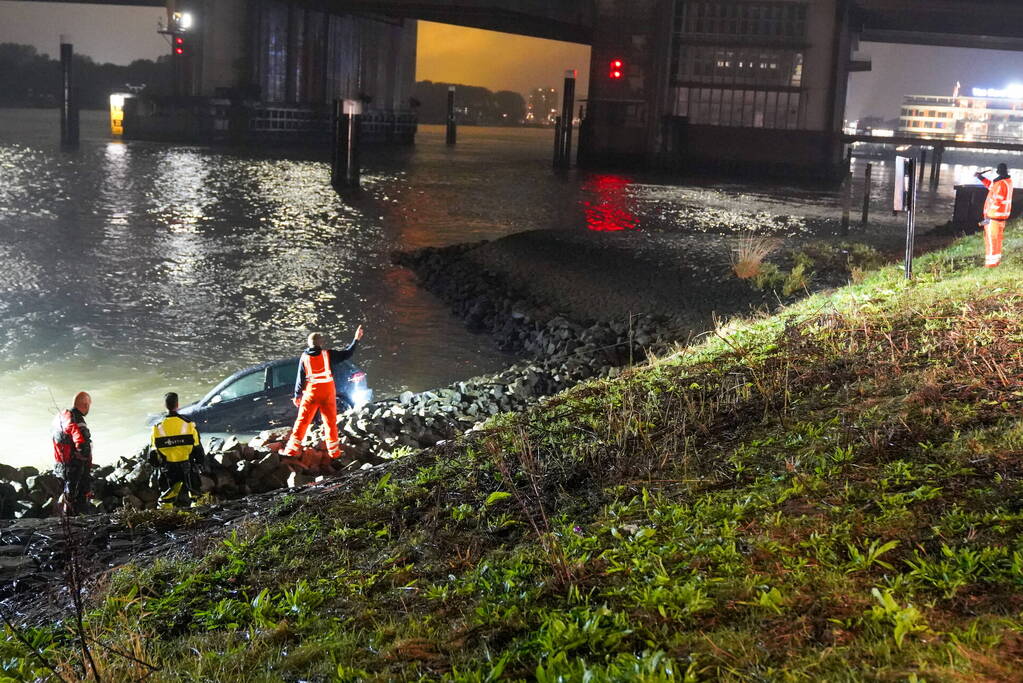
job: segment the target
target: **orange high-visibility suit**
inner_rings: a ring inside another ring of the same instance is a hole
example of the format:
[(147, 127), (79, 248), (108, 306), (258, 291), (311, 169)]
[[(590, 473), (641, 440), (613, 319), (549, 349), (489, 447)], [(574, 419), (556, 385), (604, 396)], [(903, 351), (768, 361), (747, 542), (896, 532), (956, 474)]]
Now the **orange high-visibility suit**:
[[(288, 443), (282, 455), (297, 456), (301, 451), (301, 443), (315, 415), (319, 410), (326, 432), (325, 440), (329, 456), (335, 459), (341, 456), (337, 422), (336, 390), (331, 367), (331, 351), (312, 347), (304, 352), (300, 360), (298, 378), (296, 382), (296, 400), (298, 407), (298, 414)], [(349, 356), (354, 349), (354, 345), (344, 352)], [(301, 398), (297, 396), (301, 391)]]
[(1002, 246), (1005, 224), (1011, 215), (1013, 192), (1013, 184), (1010, 176), (1000, 168), (999, 176), (993, 181), (981, 176), (980, 180), (989, 190), (984, 209), (984, 218), (986, 255), (985, 266), (989, 268), (999, 266), (1002, 255)]

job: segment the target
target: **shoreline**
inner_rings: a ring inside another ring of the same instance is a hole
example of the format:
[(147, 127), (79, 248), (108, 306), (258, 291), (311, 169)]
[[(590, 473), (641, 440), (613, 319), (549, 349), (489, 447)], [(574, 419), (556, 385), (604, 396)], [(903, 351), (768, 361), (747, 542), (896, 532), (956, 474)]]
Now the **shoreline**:
[[(586, 380), (616, 375), (621, 368), (693, 340), (725, 319), (769, 311), (784, 302), (776, 290), (757, 288), (731, 274), (730, 254), (738, 238), (719, 235), (685, 235), (650, 232), (599, 234), (543, 230), (518, 233), (493, 241), (392, 253), (392, 262), (413, 271), (420, 286), (442, 300), (471, 331), (488, 335), (500, 349), (522, 359), (496, 373), (476, 376), (427, 391), (401, 393), (338, 416), (343, 458), (331, 462), (322, 441), (310, 432), (300, 458), (280, 458), (290, 427), (271, 429), (244, 443), (232, 437), (209, 449), (201, 492), (221, 502), (285, 488), (296, 489), (454, 438), (493, 415), (516, 411)], [(153, 508), (158, 498), (156, 475), (143, 450), (94, 469), (94, 512)], [(0, 464), (0, 519), (49, 517), (60, 494), (60, 483), (49, 470)], [(819, 289), (845, 284), (849, 274), (831, 262), (803, 283)], [(810, 240), (778, 239), (771, 260), (779, 264), (802, 258)], [(834, 249), (816, 260), (853, 258)], [(811, 291), (805, 287), (787, 298), (791, 301)]]
[[(340, 461), (330, 461), (321, 441), (310, 434), (298, 459), (279, 457), (290, 428), (267, 431), (247, 443), (230, 438), (208, 456), (208, 473), (202, 477), (203, 489), (218, 500), (187, 512), (153, 510), (159, 492), (153, 483), (154, 473), (141, 452), (95, 470), (97, 514), (76, 518), (73, 523), (85, 537), (98, 572), (161, 548), (181, 550), (193, 540), (201, 542), (203, 532), (182, 534), (175, 524), (163, 531), (159, 520), (185, 514), (194, 528), (205, 532), (238, 526), (297, 496), (320, 496), (413, 454), (441, 448), (495, 415), (521, 411), (586, 380), (615, 377), (632, 364), (669, 353), (728, 318), (770, 309), (768, 294), (721, 271), (729, 250), (705, 254), (702, 260), (678, 267), (692, 274), (678, 281), (679, 268), (661, 274), (684, 284), (707, 287), (707, 272), (716, 271), (725, 292), (741, 292), (729, 302), (705, 296), (698, 316), (679, 307), (664, 314), (620, 314), (629, 297), (598, 297), (608, 278), (622, 272), (650, 280), (650, 248), (663, 258), (671, 254), (660, 239), (638, 245), (634, 235), (602, 241), (612, 256), (592, 263), (582, 256), (556, 275), (566, 284), (556, 305), (535, 298), (550, 281), (535, 278), (534, 248), (553, 258), (578, 246), (573, 239), (541, 232), (516, 234), (498, 241), (394, 253), (393, 260), (415, 272), (420, 285), (446, 302), (471, 329), (488, 335), (502, 348), (524, 358), (498, 373), (470, 378), (432, 391), (408, 392), (338, 416), (344, 454)], [(0, 510), (6, 517), (14, 510), (21, 518), (0, 520), (0, 598), (20, 604), (20, 598), (43, 587), (60, 587), (67, 540), (58, 518), (47, 516), (60, 491), (52, 473), (0, 466)], [(610, 314), (602, 320), (572, 318), (603, 310)], [(780, 249), (776, 259), (782, 263), (786, 258)]]

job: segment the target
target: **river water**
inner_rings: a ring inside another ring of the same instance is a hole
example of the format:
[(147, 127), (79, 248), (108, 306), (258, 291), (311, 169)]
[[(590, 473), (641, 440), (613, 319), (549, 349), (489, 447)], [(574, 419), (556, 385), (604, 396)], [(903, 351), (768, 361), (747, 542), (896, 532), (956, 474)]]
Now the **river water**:
[[(554, 173), (550, 166), (552, 139), (550, 130), (462, 128), (456, 148), (447, 148), (440, 128), (422, 127), (415, 148), (365, 153), (363, 194), (342, 199), (330, 188), (327, 162), (268, 152), (247, 152), (113, 140), (102, 112), (82, 112), (82, 143), (76, 151), (60, 151), (57, 111), (0, 109), (0, 461), (15, 465), (51, 463), (49, 424), (56, 407), (67, 407), (75, 391), (88, 390), (95, 399), (90, 417), (98, 462), (111, 462), (146, 442), (145, 416), (160, 411), (164, 392), (175, 389), (186, 403), (199, 398), (226, 375), (255, 362), (298, 354), (309, 330), (324, 330), (343, 345), (359, 323), (367, 334), (357, 358), (377, 395), (430, 388), (503, 367), (514, 360), (496, 351), (487, 338), (468, 333), (441, 302), (416, 287), (411, 274), (389, 263), (390, 251), (487, 239), (536, 228), (608, 230), (715, 230), (738, 210), (833, 219), (840, 201), (833, 191), (695, 180), (682, 187), (656, 179), (612, 174)], [(945, 213), (951, 190), (942, 188), (931, 205)], [(879, 184), (874, 200), (883, 205), (887, 191)], [(966, 166), (946, 176), (962, 177), (974, 168)], [(733, 228), (755, 223), (740, 217)]]

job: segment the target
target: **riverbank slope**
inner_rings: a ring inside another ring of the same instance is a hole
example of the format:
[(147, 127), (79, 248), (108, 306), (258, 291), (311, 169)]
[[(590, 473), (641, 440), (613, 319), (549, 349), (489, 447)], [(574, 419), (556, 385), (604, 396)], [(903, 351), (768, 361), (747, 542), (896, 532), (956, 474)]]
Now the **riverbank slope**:
[[(137, 562), (109, 573), (92, 597), (84, 625), (104, 679), (128, 680), (159, 667), (150, 680), (298, 680), (535, 678), (539, 680), (745, 680), (785, 675), (814, 680), (904, 679), (908, 678), (1014, 680), (1023, 654), (1023, 510), (1023, 428), (1018, 417), (1023, 369), (1023, 260), (1023, 238), (1010, 235), (1002, 269), (983, 270), (976, 236), (919, 259), (916, 282), (906, 283), (895, 265), (869, 274), (858, 284), (810, 297), (770, 316), (720, 327), (704, 342), (613, 378), (593, 380), (515, 414), (499, 415), (467, 435), (322, 488), (282, 497), (223, 536), (211, 532), (197, 513), (133, 513), (132, 528), (179, 527), (183, 541), (170, 560)], [(47, 675), (43, 661), (72, 678), (79, 655), (70, 619), (5, 637), (0, 656), (21, 668), (4, 671), (22, 678)]]

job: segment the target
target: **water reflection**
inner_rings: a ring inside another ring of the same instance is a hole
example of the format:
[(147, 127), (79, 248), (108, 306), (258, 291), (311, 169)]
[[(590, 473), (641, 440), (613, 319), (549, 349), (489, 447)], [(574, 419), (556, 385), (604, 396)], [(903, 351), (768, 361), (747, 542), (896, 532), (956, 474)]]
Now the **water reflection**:
[(632, 207), (633, 200), (629, 192), (635, 181), (625, 176), (602, 174), (588, 175), (582, 186), (583, 193), (592, 195), (591, 199), (584, 198), (580, 201), (584, 211), (587, 229), (600, 232), (632, 230), (638, 228), (639, 220)]

